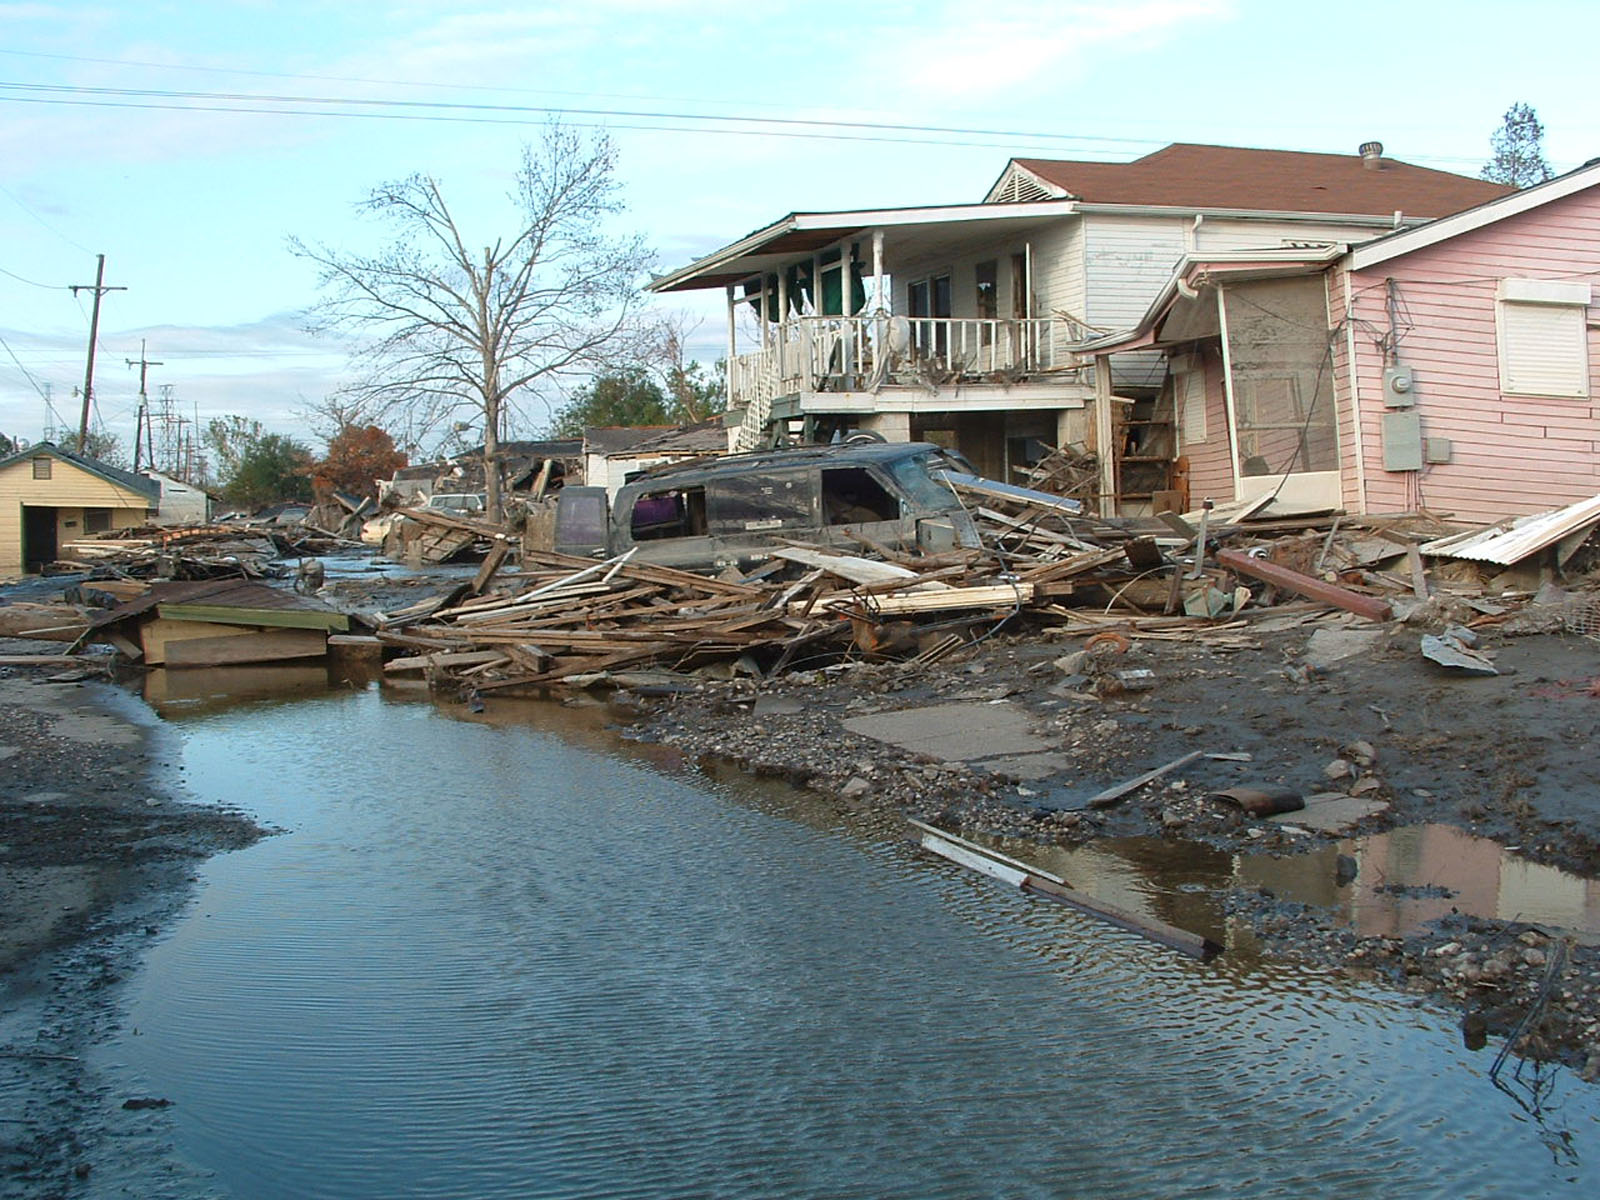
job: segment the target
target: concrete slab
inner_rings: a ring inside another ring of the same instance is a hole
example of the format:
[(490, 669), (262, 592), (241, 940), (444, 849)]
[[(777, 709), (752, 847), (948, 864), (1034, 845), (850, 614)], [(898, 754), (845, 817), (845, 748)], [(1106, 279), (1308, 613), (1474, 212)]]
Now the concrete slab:
[(1373, 653), (1379, 648), (1384, 635), (1382, 631), (1322, 628), (1313, 632), (1303, 654), (1304, 664), (1319, 669), (1325, 669), (1344, 660)]
[(1278, 823), (1318, 832), (1337, 834), (1347, 832), (1362, 820), (1388, 811), (1390, 806), (1387, 801), (1361, 796), (1351, 796), (1340, 793), (1325, 793), (1307, 796), (1305, 809), (1268, 818)]
[(1068, 756), (1056, 753), (1035, 753), (1026, 755), (982, 760), (979, 764), (984, 770), (1026, 781), (1032, 781), (1046, 778), (1069, 769), (1073, 765)]
[(1008, 703), (960, 702), (850, 718), (843, 723), (848, 730), (940, 761), (968, 761), (1034, 753), (1052, 749), (1052, 744), (1030, 733), (1028, 713)]

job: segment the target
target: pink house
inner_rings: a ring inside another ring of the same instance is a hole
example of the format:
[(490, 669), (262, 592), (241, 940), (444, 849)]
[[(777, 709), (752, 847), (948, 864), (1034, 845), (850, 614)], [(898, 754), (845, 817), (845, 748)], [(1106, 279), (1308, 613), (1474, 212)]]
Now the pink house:
[(1155, 399), (1122, 399), (1111, 392), (1112, 370), (1097, 368), (1096, 430), (1107, 496), (1138, 495), (1140, 471), (1174, 481), (1180, 496), (1157, 497), (1156, 503), (1247, 500), (1270, 494), (1286, 503), (1367, 513), (1424, 509), (1482, 523), (1571, 503), (1600, 493), (1600, 431), (1596, 393), (1600, 370), (1592, 283), (1600, 273), (1600, 161), (1558, 178), (1420, 226), (1357, 244), (1314, 243), (1186, 256), (1136, 328), (1082, 346), (1104, 368), (1118, 355), (1163, 350), (1167, 375)]

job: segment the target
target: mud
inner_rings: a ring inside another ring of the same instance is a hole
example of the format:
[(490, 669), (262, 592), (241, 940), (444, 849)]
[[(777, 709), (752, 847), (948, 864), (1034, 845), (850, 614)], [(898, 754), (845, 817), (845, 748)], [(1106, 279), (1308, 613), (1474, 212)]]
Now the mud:
[[(932, 666), (871, 663), (704, 684), (690, 695), (620, 697), (633, 714), (632, 735), (805, 785), (851, 806), (881, 806), (965, 833), (1028, 838), (1043, 844), (1080, 845), (1102, 837), (1150, 836), (1284, 859), (1287, 869), (1339, 837), (1425, 823), (1448, 824), (1514, 849), (1524, 858), (1592, 879), (1600, 872), (1600, 769), (1586, 747), (1600, 709), (1600, 646), (1585, 637), (1545, 634), (1487, 640), (1499, 676), (1453, 674), (1421, 657), (1419, 628), (1397, 623), (1376, 628), (1333, 614), (1296, 627), (1249, 631), (1242, 641), (1133, 641), (1106, 661), (1046, 629), (1000, 636)], [(1545, 967), (1562, 931), (1485, 918), (1446, 920), (1408, 937), (1360, 937), (1327, 908), (1278, 900), (1272, 893), (1234, 888), (1225, 904), (1274, 954), (1379, 975), (1459, 1013), (1466, 1027), (1494, 1037), (1517, 1033), (1521, 1052), (1570, 1064), (1591, 1080), (1600, 1078), (1600, 964), (1592, 947), (1564, 943), (1559, 978), (1545, 986)], [(1034, 758), (1056, 769), (1017, 775), (1015, 759), (951, 761), (856, 735), (844, 725), (850, 717), (974, 699), (1026, 709), (1030, 731), (1054, 752)], [(1379, 812), (1335, 833), (1303, 829), (1294, 813), (1262, 821), (1212, 795), (1242, 785), (1313, 797), (1356, 796)], [(1101, 810), (1083, 807), (1089, 795), (1195, 750), (1211, 753)], [(1328, 635), (1354, 631), (1361, 651), (1336, 662), (1323, 662)], [(1120, 691), (1112, 682), (1141, 670), (1154, 676), (1150, 690)]]
[[(0, 1094), (7, 1098), (0, 1124), (0, 1195), (38, 1197), (83, 1194), (87, 1180), (103, 1185), (130, 1156), (182, 1166), (165, 1149), (165, 1127), (158, 1114), (125, 1104), (148, 1098), (117, 1095), (86, 1065), (84, 1052), (107, 1037), (118, 1021), (114, 986), (134, 967), (147, 944), (169, 924), (187, 900), (195, 862), (212, 853), (249, 844), (264, 832), (245, 815), (188, 803), (175, 786), (176, 756), (145, 707), (109, 683), (9, 671), (0, 675), (0, 1071)], [(33, 650), (24, 643), (9, 643), (12, 653)]]

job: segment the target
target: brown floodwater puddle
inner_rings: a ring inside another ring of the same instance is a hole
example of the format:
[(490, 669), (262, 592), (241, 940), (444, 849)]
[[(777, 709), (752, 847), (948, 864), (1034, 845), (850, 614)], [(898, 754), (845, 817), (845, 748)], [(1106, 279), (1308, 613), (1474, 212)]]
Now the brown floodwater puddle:
[(1058, 876), (1092, 896), (1227, 944), (1229, 932), (1222, 902), (1227, 890), (1267, 888), (1280, 899), (1329, 909), (1337, 922), (1364, 936), (1402, 936), (1422, 931), (1430, 922), (1452, 914), (1538, 924), (1571, 935), (1584, 944), (1600, 944), (1600, 882), (1527, 860), (1513, 848), (1444, 824), (1424, 824), (1326, 843), (1301, 854), (1233, 853), (1198, 843), (1148, 837), (1106, 838), (1084, 847), (1051, 847), (1005, 839), (990, 841), (997, 849)]

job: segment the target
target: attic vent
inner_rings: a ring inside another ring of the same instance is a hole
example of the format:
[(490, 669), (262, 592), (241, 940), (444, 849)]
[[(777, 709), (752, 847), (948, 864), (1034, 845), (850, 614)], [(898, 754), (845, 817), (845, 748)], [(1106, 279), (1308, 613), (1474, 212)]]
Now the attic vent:
[(996, 198), (997, 203), (1022, 203), (1052, 199), (1050, 191), (1031, 176), (1017, 169), (1013, 169), (1002, 185)]

